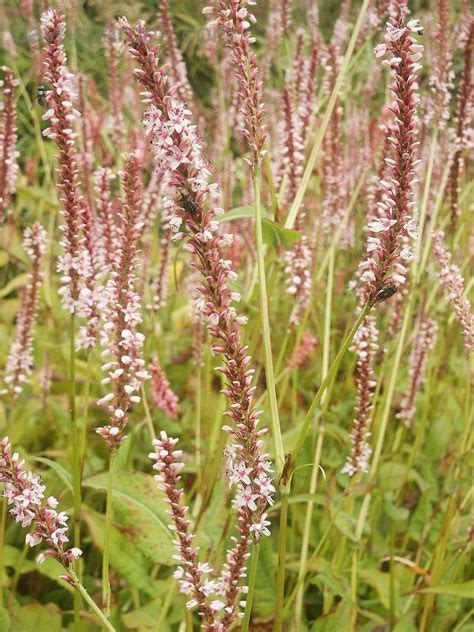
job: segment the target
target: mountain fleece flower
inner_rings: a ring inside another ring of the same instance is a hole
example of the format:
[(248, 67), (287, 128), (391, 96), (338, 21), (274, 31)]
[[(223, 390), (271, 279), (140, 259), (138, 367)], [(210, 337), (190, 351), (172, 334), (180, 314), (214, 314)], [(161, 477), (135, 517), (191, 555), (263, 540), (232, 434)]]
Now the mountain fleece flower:
[(57, 268), (61, 275), (62, 287), (59, 291), (65, 309), (71, 313), (75, 312), (86, 317), (90, 315), (91, 293), (85, 282), (92, 274), (91, 260), (85, 245), (83, 218), (84, 199), (79, 187), (78, 170), (78, 162), (75, 146), (77, 134), (74, 130), (74, 123), (80, 116), (80, 112), (73, 106), (76, 96), (71, 84), (73, 76), (67, 69), (67, 60), (63, 42), (65, 33), (65, 19), (54, 10), (48, 10), (41, 16), (41, 31), (46, 42), (44, 79), (50, 87), (45, 96), (48, 108), (42, 118), (50, 122), (50, 126), (44, 130), (43, 136), (55, 141), (59, 149), (58, 164), (58, 184), (64, 222), (61, 228), (62, 236), (61, 243), (64, 253), (58, 260)]
[(464, 293), (464, 280), (457, 265), (451, 262), (452, 256), (443, 243), (444, 235), (443, 230), (433, 233), (433, 249), (435, 257), (440, 267), (439, 278), (447, 297), (453, 308), (456, 316), (462, 328), (465, 341), (465, 347), (468, 352), (474, 350), (474, 319), (471, 305), (469, 300)]
[(408, 363), (409, 369), (409, 388), (401, 403), (399, 412), (397, 416), (408, 428), (412, 425), (416, 410), (416, 402), (418, 394), (422, 385), (426, 369), (428, 352), (433, 347), (438, 329), (437, 321), (424, 317), (420, 319), (414, 339), (413, 344)]
[(216, 19), (208, 26), (218, 26), (222, 28), (226, 43), (231, 52), (234, 68), (239, 86), (240, 109), (243, 116), (244, 126), (242, 130), (251, 150), (251, 160), (247, 160), (253, 170), (258, 168), (265, 153), (263, 148), (266, 137), (266, 127), (264, 123), (265, 111), (262, 99), (262, 87), (256, 55), (250, 47), (256, 41), (250, 34), (250, 25), (256, 22), (255, 16), (246, 7), (256, 4), (251, 0), (219, 0), (216, 7), (208, 6), (202, 12), (212, 16), (217, 8)]
[(179, 409), (179, 402), (178, 398), (172, 390), (164, 372), (157, 358), (155, 358), (150, 365), (149, 369), (151, 380), (150, 391), (157, 408), (159, 409), (172, 419), (176, 419)]
[(417, 182), (415, 168), (418, 163), (415, 155), (418, 144), (418, 119), (416, 111), (419, 102), (417, 78), (423, 47), (417, 44), (412, 34), (421, 31), (418, 19), (404, 21), (408, 11), (406, 0), (396, 0), (392, 5), (384, 43), (376, 46), (375, 53), (378, 58), (389, 52), (390, 59), (385, 62), (393, 72), (391, 89), (394, 99), (390, 107), (396, 118), (388, 126), (390, 143), (393, 149), (392, 156), (385, 159), (390, 169), (388, 177), (380, 182), (385, 194), (377, 205), (380, 215), (369, 222), (368, 229), (372, 233), (367, 240), (367, 259), (359, 265), (358, 274), (368, 301), (373, 303), (393, 294), (399, 286), (405, 284), (407, 271), (406, 262), (414, 258), (409, 243), (409, 237), (417, 235), (411, 211), (414, 205), (414, 187)]
[(15, 93), (16, 88), (19, 84), (18, 80), (14, 79), (13, 71), (4, 65), (1, 69), (5, 77), (0, 82), (0, 87), (2, 95), (2, 99), (0, 113), (0, 223), (3, 221), (15, 189), (16, 181), (18, 170), (17, 158), (19, 154), (16, 148), (17, 137), (16, 116)]
[(22, 288), (20, 309), (18, 314), (15, 335), (6, 364), (6, 374), (5, 378), (6, 390), (11, 392), (14, 400), (22, 392), (24, 384), (30, 376), (33, 364), (33, 343), (35, 323), (37, 318), (39, 294), (42, 278), (41, 266), (42, 258), (46, 250), (47, 232), (38, 222), (27, 228), (24, 233), (23, 246), (30, 258), (32, 267), (26, 285)]
[(141, 349), (144, 343), (144, 335), (137, 330), (137, 326), (142, 322), (140, 298), (135, 289), (137, 257), (137, 244), (141, 229), (141, 193), (140, 164), (134, 154), (126, 158), (122, 176), (122, 182), (125, 198), (118, 216), (117, 231), (117, 249), (110, 278), (104, 292), (107, 297), (106, 303), (103, 307), (103, 325), (101, 335), (101, 343), (104, 348), (102, 356), (108, 358), (102, 368), (107, 374), (101, 384), (112, 385), (112, 390), (98, 401), (98, 405), (105, 405), (109, 415), (109, 424), (96, 430), (104, 438), (111, 449), (118, 448), (125, 438), (124, 430), (128, 421), (129, 410), (132, 405), (141, 402), (139, 394), (143, 381), (148, 378), (145, 363), (141, 356)]
[(378, 349), (378, 331), (376, 326), (375, 317), (367, 316), (355, 336), (353, 349), (357, 353), (357, 369), (356, 380), (358, 395), (357, 406), (356, 410), (357, 414), (354, 420), (350, 438), (352, 446), (351, 452), (344, 466), (341, 471), (351, 477), (358, 472), (367, 472), (369, 459), (372, 451), (369, 443), (370, 433), (369, 428), (373, 406), (372, 397), (376, 383), (373, 368), (374, 355)]
[(232, 242), (232, 236), (220, 233), (216, 217), (223, 210), (211, 205), (219, 197), (216, 185), (210, 182), (210, 173), (202, 152), (201, 142), (189, 118), (191, 114), (186, 105), (168, 89), (165, 69), (160, 67), (156, 48), (151, 48), (143, 23), (134, 29), (122, 18), (121, 23), (131, 53), (139, 65), (134, 73), (145, 89), (142, 95), (149, 106), (144, 118), (148, 134), (154, 151), (158, 169), (165, 170), (169, 179), (167, 207), (170, 227), (176, 239), (188, 237), (184, 248), (193, 255), (193, 267), (202, 275), (195, 307), (207, 324), (208, 330), (216, 340), (212, 347), (212, 352), (223, 356), (224, 366), (219, 368), (226, 378), (224, 393), (230, 403), (230, 409), (225, 413), (234, 423), (223, 427), (235, 440), (230, 449), (234, 451), (234, 462), (242, 461), (251, 469), (250, 502), (246, 501), (249, 486), (241, 481), (236, 484), (235, 506), (237, 510), (239, 535), (234, 546), (228, 553), (222, 579), (225, 587), (223, 597), (225, 606), (221, 624), (226, 630), (238, 613), (237, 597), (243, 591), (239, 583), (245, 572), (245, 566), (252, 537), (258, 538), (268, 533), (265, 510), (269, 497), (268, 477), (271, 467), (267, 454), (262, 452), (263, 444), (262, 436), (267, 429), (257, 429), (260, 413), (251, 405), (255, 388), (252, 384), (254, 370), (249, 367), (251, 359), (241, 340), (241, 326), (247, 319), (238, 315), (232, 303), (240, 301), (240, 296), (229, 288), (229, 282), (237, 278), (230, 261), (222, 256), (221, 249)]
[(65, 545), (69, 540), (66, 534), (68, 517), (65, 512), (57, 512), (58, 501), (53, 497), (44, 498), (45, 486), (41, 484), (41, 480), (38, 475), (24, 469), (24, 460), (20, 460), (19, 453), (13, 453), (8, 437), (4, 437), (0, 443), (0, 481), (5, 484), (3, 495), (11, 506), (10, 513), (23, 528), (34, 527), (25, 539), (26, 544), (33, 548), (45, 541), (49, 548), (37, 558), (40, 563), (47, 557), (52, 557), (58, 560), (66, 569), (70, 568), (74, 560), (81, 556), (82, 551), (75, 547), (66, 550)]

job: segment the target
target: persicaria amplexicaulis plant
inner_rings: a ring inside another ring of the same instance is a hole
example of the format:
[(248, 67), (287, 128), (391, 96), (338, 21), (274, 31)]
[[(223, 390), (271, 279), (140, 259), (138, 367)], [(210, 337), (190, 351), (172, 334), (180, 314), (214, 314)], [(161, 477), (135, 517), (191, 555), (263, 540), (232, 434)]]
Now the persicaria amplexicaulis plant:
[[(11, 506), (10, 513), (24, 529), (33, 526), (33, 530), (28, 533), (25, 539), (26, 544), (31, 547), (38, 546), (44, 541), (48, 547), (45, 552), (40, 554), (38, 561), (43, 561), (47, 556), (57, 559), (68, 571), (76, 558), (81, 557), (82, 551), (74, 547), (68, 549), (65, 545), (69, 540), (66, 534), (68, 529), (67, 525), (68, 517), (65, 512), (57, 512), (58, 500), (52, 496), (44, 498), (45, 486), (41, 484), (41, 480), (38, 475), (25, 469), (25, 461), (21, 460), (18, 453), (13, 453), (8, 437), (4, 437), (0, 443), (0, 482), (5, 484), (3, 495)], [(69, 575), (63, 578), (70, 581)]]
[(396, 120), (388, 125), (389, 136), (392, 152), (385, 159), (391, 173), (380, 184), (384, 191), (381, 201), (377, 203), (380, 216), (370, 221), (368, 228), (371, 234), (367, 240), (367, 259), (359, 265), (359, 278), (365, 287), (368, 303), (383, 299), (406, 281), (407, 263), (414, 257), (410, 245), (410, 236), (416, 236), (416, 226), (413, 214), (417, 164), (416, 149), (418, 145), (418, 119), (416, 110), (419, 103), (417, 73), (421, 66), (419, 62), (424, 47), (417, 43), (413, 35), (423, 29), (417, 19), (406, 21), (407, 5), (406, 0), (398, 0), (393, 3), (383, 44), (378, 45), (375, 50), (376, 57), (389, 56), (385, 63), (390, 69), (393, 79), (391, 87), (393, 98), (390, 107)]
[[(0, 621), (20, 630), (43, 618), (59, 629), (190, 629), (226, 632), (258, 629), (301, 632), (327, 624), (341, 630), (415, 626), (420, 631), (465, 629), (469, 619), (467, 564), (457, 562), (473, 543), (469, 502), (474, 338), (469, 276), (473, 244), (469, 229), (471, 195), (473, 14), (467, 0), (323, 2), (220, 0), (198, 3), (163, 0), (149, 16), (139, 2), (129, 2), (123, 20), (105, 3), (51, 3), (39, 20), (40, 1), (1, 2), (0, 140), (0, 424), (32, 471), (4, 438), (0, 445)], [(384, 598), (384, 585), (390, 586), (390, 604)]]

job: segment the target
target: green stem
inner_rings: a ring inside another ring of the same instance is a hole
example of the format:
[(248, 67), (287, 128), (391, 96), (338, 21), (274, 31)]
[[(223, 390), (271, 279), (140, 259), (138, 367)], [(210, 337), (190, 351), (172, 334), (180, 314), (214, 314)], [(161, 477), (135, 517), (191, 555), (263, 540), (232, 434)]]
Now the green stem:
[(106, 508), (103, 551), (102, 578), (102, 592), (103, 606), (106, 616), (110, 616), (110, 591), (109, 562), (110, 548), (109, 550), (112, 515), (112, 497), (113, 477), (115, 468), (116, 456), (116, 450), (112, 449), (110, 453), (108, 477), (107, 490)]
[(241, 632), (248, 632), (255, 589), (260, 548), (260, 544), (256, 542), (253, 547), (249, 579), (249, 588), (246, 600), (245, 612), (241, 628)]
[(117, 632), (106, 616), (101, 610), (90, 596), (77, 575), (74, 570), (68, 568), (68, 571), (73, 580), (75, 588), (80, 594), (86, 603), (90, 606), (91, 610), (95, 613), (99, 620), (102, 624), (104, 628), (110, 632)]
[(369, 0), (364, 0), (361, 6), (343, 62), (332, 91), (311, 152), (306, 165), (302, 180), (284, 225), (287, 228), (292, 228), (293, 226), (314, 169), (315, 164), (320, 152), (325, 134), (327, 130), (344, 78), (347, 72), (360, 30), (369, 4)]
[[(71, 427), (72, 461), (73, 473), (73, 520), (74, 546), (81, 549), (80, 536), (81, 502), (81, 457), (79, 433), (77, 420), (76, 407), (75, 359), (75, 315), (73, 312), (70, 319), (70, 332), (69, 341), (70, 345), (69, 350), (70, 354), (69, 361), (69, 403)], [(80, 623), (80, 614), (81, 600), (80, 596), (77, 592), (74, 596), (74, 629), (79, 631)]]
[(146, 392), (143, 384), (141, 388), (141, 393), (144, 411), (147, 424), (150, 434), (152, 440), (157, 439), (153, 424), (146, 396)]
[[(322, 371), (322, 378), (326, 376), (329, 370), (331, 319), (334, 264), (335, 266), (335, 252), (331, 247), (329, 260), (328, 279), (326, 294), (323, 350)], [(311, 499), (307, 504), (302, 540), (298, 578), (301, 581), (304, 577), (305, 570), (308, 554), (310, 533), (314, 506), (314, 502)], [(318, 429), (314, 461), (312, 468), (309, 493), (313, 496), (316, 492), (319, 475), (322, 450), (324, 438), (324, 426), (322, 423)], [(299, 630), (300, 626), (304, 594), (304, 586), (301, 582), (297, 595), (295, 607), (294, 624), (295, 630)], [(324, 398), (327, 399), (327, 390)]]
[(260, 191), (260, 169), (257, 168), (254, 175), (254, 189), (256, 224), (256, 243), (258, 271), (260, 290), (260, 302), (263, 331), (263, 335), (265, 359), (265, 370), (267, 390), (269, 395), (275, 456), (275, 467), (277, 475), (281, 474), (284, 463), (284, 452), (281, 433), (277, 401), (271, 344), (269, 314), (265, 269), (262, 224), (262, 215)]
[(323, 380), (319, 388), (303, 421), (302, 427), (298, 435), (291, 454), (291, 463), (295, 463), (296, 459), (304, 444), (309, 429), (324, 393), (327, 387), (337, 372), (341, 361), (351, 344), (354, 336), (358, 330), (360, 326), (372, 307), (370, 304), (366, 304), (358, 317), (349, 333), (346, 337), (327, 374)]
[(4, 543), (6, 524), (7, 510), (7, 502), (6, 498), (2, 498), (2, 506), (0, 526), (0, 606), (3, 606), (3, 593), (4, 571)]
[(280, 514), (279, 535), (278, 562), (276, 588), (276, 605), (275, 620), (273, 632), (281, 632), (283, 627), (284, 611), (285, 566), (286, 558), (287, 525), (289, 497), (289, 488), (285, 486), (281, 491), (281, 501)]

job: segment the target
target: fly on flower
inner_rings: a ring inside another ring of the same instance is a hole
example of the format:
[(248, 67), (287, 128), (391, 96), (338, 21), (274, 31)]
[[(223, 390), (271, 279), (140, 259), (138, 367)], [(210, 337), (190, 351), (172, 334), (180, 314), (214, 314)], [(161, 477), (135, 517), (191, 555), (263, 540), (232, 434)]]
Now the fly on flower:
[(37, 89), (36, 98), (38, 104), (42, 106), (46, 106), (46, 100), (45, 98), (48, 91), (48, 87), (44, 85), (40, 85)]
[(381, 302), (389, 298), (397, 292), (397, 288), (392, 282), (388, 282), (380, 289), (375, 298), (376, 302)]
[(190, 215), (194, 215), (198, 212), (199, 208), (195, 201), (192, 198), (189, 192), (183, 190), (180, 192), (181, 200), (181, 204), (183, 209)]

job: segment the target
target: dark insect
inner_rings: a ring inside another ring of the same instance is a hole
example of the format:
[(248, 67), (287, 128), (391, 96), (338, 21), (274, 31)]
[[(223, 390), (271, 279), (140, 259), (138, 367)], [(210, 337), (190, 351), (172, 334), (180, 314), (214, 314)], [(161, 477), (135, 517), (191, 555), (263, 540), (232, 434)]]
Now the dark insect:
[(37, 89), (36, 99), (39, 105), (44, 106), (46, 106), (46, 100), (45, 98), (48, 91), (47, 87), (43, 85), (39, 85)]
[(376, 302), (380, 302), (385, 300), (389, 298), (397, 292), (397, 288), (392, 282), (388, 282), (380, 289), (375, 298)]
[(185, 193), (181, 193), (181, 203), (184, 210), (191, 215), (192, 215), (196, 214), (199, 208), (197, 204), (194, 201), (189, 195)]

